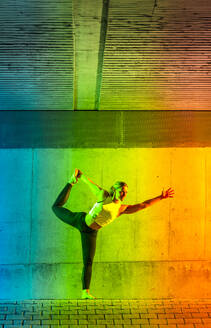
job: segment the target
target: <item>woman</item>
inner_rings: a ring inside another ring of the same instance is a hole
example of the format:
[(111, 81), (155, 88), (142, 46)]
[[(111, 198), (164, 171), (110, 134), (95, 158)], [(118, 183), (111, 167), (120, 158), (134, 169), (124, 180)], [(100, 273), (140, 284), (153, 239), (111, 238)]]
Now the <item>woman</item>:
[[(153, 204), (158, 201), (169, 197), (173, 197), (174, 191), (170, 188), (165, 191), (163, 190), (161, 195), (152, 199), (147, 200), (141, 203), (133, 205), (122, 205), (121, 203), (127, 195), (128, 187), (126, 183), (118, 181), (113, 185), (109, 191), (104, 190), (85, 176), (79, 169), (75, 169), (75, 171), (67, 184), (61, 192), (54, 203), (52, 209), (58, 218), (59, 218), (64, 222), (80, 230), (81, 236), (83, 259), (82, 284), (82, 299), (95, 299), (95, 297), (91, 295), (89, 289), (92, 272), (92, 265), (95, 253), (96, 245), (96, 241), (98, 230), (104, 226), (112, 222), (114, 219), (123, 214), (131, 214), (139, 211)], [(79, 178), (86, 183), (97, 197), (97, 201), (89, 213), (81, 212), (73, 212), (63, 207), (68, 198), (73, 185), (77, 183)]]

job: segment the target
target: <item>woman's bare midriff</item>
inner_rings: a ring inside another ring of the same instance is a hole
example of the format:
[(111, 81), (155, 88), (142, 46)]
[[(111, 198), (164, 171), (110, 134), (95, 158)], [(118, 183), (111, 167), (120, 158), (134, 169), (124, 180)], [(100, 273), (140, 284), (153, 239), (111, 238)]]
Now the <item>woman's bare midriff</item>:
[(93, 222), (93, 218), (91, 221), (90, 219), (91, 219), (89, 215), (86, 215), (85, 220), (86, 224), (92, 229), (95, 230), (99, 230), (99, 229), (103, 227), (101, 226), (95, 222)]
[(94, 222), (90, 225), (89, 226), (89, 227), (95, 230), (100, 230), (98, 229), (103, 228), (95, 222)]

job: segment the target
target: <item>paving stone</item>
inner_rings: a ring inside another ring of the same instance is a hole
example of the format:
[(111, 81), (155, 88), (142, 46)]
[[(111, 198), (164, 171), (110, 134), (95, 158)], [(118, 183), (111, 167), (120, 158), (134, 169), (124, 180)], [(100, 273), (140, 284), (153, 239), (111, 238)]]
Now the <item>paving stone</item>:
[[(148, 327), (153, 328), (159, 328), (160, 326), (161, 325), (151, 324), (149, 325), (141, 325), (141, 328), (145, 327), (143, 328), (150, 328)], [(131, 327), (133, 328), (133, 326)], [(140, 326), (138, 327), (140, 328)], [(167, 328), (167, 326), (165, 327)]]
[[(123, 325), (124, 328), (131, 328), (132, 327), (132, 328), (140, 328), (140, 325)], [(159, 326), (156, 326), (156, 328)], [(141, 326), (142, 328), (143, 326)], [(149, 326), (147, 326), (149, 328)], [(150, 326), (151, 327), (151, 326)]]
[[(193, 319), (189, 318), (191, 319), (184, 319), (185, 323), (185, 324), (198, 323), (203, 323), (202, 319), (200, 318), (191, 318)], [(210, 322), (211, 324), (211, 319), (203, 319), (206, 320), (210, 320), (208, 323)]]
[(167, 319), (167, 323), (170, 324), (184, 324), (185, 323), (183, 318), (178, 318), (176, 319)]
[(192, 318), (192, 317), (191, 313), (176, 313), (174, 314), (175, 318)]
[(123, 320), (119, 319), (114, 319), (114, 324), (117, 325), (115, 324), (119, 325), (122, 324), (127, 325), (131, 325), (132, 322), (131, 319), (121, 319)]
[(12, 325), (13, 321), (11, 320), (2, 320), (1, 319), (0, 324), (2, 324), (7, 325), (5, 324), (9, 325)]
[(142, 324), (140, 325), (144, 324), (148, 324), (149, 322), (149, 320), (147, 319), (132, 319), (132, 325), (137, 324)]
[(211, 318), (202, 318), (202, 323), (206, 324), (210, 324), (211, 322)]
[(107, 316), (103, 314), (99, 314), (89, 315), (88, 313), (88, 317), (87, 315), (88, 319), (97, 319), (95, 320), (100, 319), (105, 319), (105, 316)]
[[(158, 314), (154, 313), (148, 313), (144, 314), (146, 313), (141, 313), (140, 316), (142, 319), (147, 318), (153, 318), (154, 319), (158, 318)], [(160, 313), (159, 315), (161, 315)]]
[(167, 319), (149, 319), (150, 325), (156, 324), (160, 325), (161, 324), (167, 324)]
[(173, 319), (174, 317), (174, 313), (166, 313), (162, 314), (158, 313), (158, 319), (166, 318), (167, 319)]
[[(107, 325), (87, 325), (88, 328), (107, 328)], [(76, 327), (78, 328), (78, 326)]]
[(131, 319), (140, 318), (140, 314), (138, 313), (135, 313), (131, 314), (122, 314), (122, 317), (125, 319), (129, 319), (130, 318)]
[[(39, 325), (34, 325), (30, 327), (33, 328), (50, 328), (50, 325), (41, 325), (43, 326)], [(24, 326), (23, 326), (24, 328), (26, 327)]]
[(109, 328), (113, 327), (122, 328), (142, 328), (146, 327), (155, 328), (179, 328), (183, 327), (188, 328), (211, 327), (211, 300), (178, 300), (173, 300), (106, 300), (103, 304), (103, 300), (95, 301), (91, 303), (84, 301), (73, 300), (69, 301), (65, 300), (40, 300), (34, 301), (29, 300), (21, 302), (12, 301), (8, 302), (0, 301), (0, 328), (52, 328), (56, 327), (65, 328)]

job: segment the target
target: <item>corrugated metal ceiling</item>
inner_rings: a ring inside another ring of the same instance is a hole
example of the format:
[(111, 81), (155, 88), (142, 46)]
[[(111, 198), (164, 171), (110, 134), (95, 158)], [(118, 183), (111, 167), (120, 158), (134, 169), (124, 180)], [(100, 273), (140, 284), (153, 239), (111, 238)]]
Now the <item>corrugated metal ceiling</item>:
[(100, 109), (107, 110), (113, 109), (118, 110), (211, 110), (211, 82), (210, 78), (211, 66), (211, 1), (180, 0), (174, 1), (164, 0), (160, 1), (148, 0), (111, 0), (109, 6), (108, 25), (104, 56), (103, 75), (101, 94)]
[(211, 2), (207, 0), (198, 1), (188, 0), (171, 1), (167, 0), (106, 0), (102, 1), (88, 0), (65, 0), (57, 1), (23, 0), (18, 1), (10, 0), (0, 3), (0, 22), (1, 26), (0, 45), (0, 110), (149, 110), (211, 110), (210, 60), (211, 56)]

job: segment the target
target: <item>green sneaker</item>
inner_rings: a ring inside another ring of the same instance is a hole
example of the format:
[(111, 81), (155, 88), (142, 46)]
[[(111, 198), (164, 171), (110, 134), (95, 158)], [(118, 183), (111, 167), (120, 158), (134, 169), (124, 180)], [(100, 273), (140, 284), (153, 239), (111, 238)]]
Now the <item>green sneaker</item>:
[(95, 297), (89, 293), (89, 290), (85, 290), (87, 289), (83, 290), (82, 291), (82, 297), (80, 298), (85, 299), (96, 299), (96, 297)]

